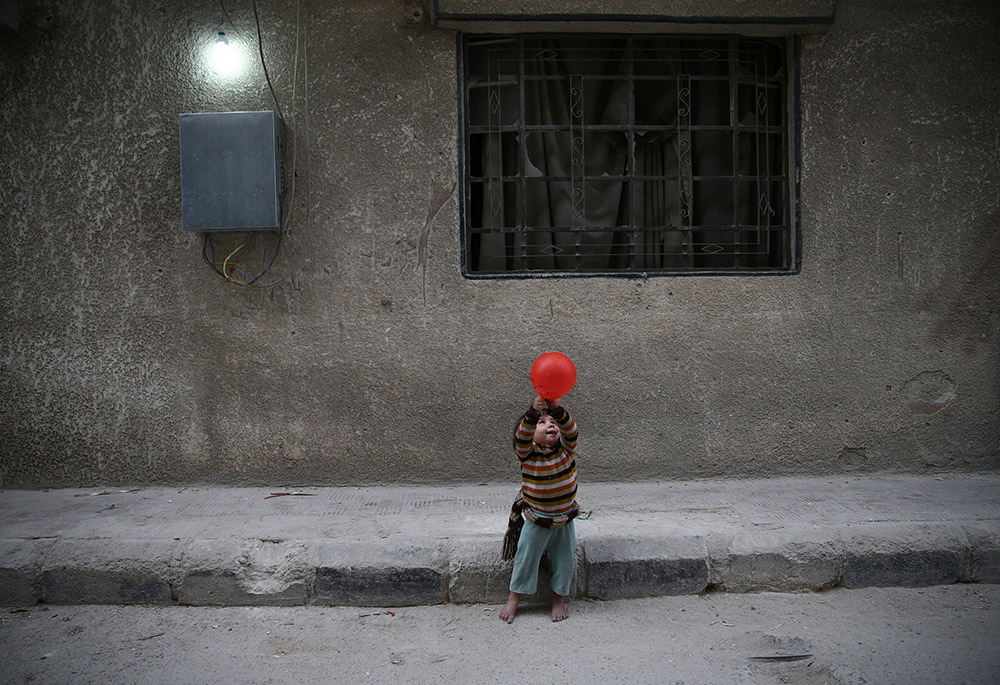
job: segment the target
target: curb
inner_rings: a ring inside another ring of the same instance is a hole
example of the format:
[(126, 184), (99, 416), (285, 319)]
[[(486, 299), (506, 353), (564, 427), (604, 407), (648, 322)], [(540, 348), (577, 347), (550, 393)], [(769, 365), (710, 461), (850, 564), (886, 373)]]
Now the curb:
[[(445, 603), (500, 603), (506, 598), (511, 562), (499, 560), (499, 539), (479, 536), (401, 546), (358, 541), (229, 539), (182, 541), (87, 539), (0, 539), (0, 605), (75, 604), (229, 606), (276, 606), (331, 605), (386, 607)], [(700, 593), (716, 590), (735, 592), (820, 590), (836, 587), (923, 586), (961, 582), (1000, 583), (1000, 521), (936, 523), (873, 523), (832, 529), (814, 526), (704, 536), (680, 534), (651, 537), (587, 536), (579, 539), (572, 597), (605, 600)], [(524, 601), (543, 601), (550, 595), (544, 590)], [(539, 587), (547, 586), (544, 572)]]

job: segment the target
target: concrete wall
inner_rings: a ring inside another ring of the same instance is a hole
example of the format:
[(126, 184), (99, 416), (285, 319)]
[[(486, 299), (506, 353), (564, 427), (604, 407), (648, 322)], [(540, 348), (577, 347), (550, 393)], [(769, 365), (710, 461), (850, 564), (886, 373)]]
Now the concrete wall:
[(582, 479), (681, 478), (889, 470), (1000, 468), (1000, 294), (1000, 41), (1000, 11), (994, 0), (841, 0), (830, 31), (802, 41), (802, 273), (785, 277), (470, 281), (461, 277), (457, 194), (456, 33), (431, 26), (428, 6), (405, 0), (305, 2), (266, 0), (258, 2), (268, 67), (296, 146), (296, 194), (271, 289), (229, 286), (202, 262), (200, 239), (181, 230), (178, 113), (273, 108), (258, 60), (251, 3), (228, 2), (230, 39), (246, 46), (249, 67), (241, 77), (223, 81), (203, 61), (222, 14), (215, 2), (115, 0), (19, 2), (20, 29), (0, 28), (0, 269), (0, 486), (29, 487), (109, 483), (291, 484), (516, 480), (509, 443), (513, 421), (532, 398), (528, 370), (538, 353), (557, 348), (576, 360), (579, 382), (564, 402), (581, 422)]

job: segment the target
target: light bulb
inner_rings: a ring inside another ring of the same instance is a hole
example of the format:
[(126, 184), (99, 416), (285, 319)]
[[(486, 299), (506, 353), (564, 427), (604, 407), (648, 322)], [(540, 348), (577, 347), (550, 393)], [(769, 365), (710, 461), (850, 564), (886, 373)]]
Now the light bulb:
[(211, 53), (211, 63), (214, 70), (219, 74), (225, 76), (230, 76), (235, 74), (239, 71), (241, 64), (241, 57), (239, 52), (234, 45), (233, 47), (229, 42), (220, 25)]

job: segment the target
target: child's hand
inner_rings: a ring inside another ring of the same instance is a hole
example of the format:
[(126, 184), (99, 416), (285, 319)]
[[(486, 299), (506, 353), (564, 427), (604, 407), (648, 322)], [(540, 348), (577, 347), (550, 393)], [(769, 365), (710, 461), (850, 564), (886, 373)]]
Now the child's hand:
[(543, 413), (550, 409), (553, 409), (559, 406), (558, 399), (544, 399), (537, 395), (533, 402), (534, 409), (540, 413)]

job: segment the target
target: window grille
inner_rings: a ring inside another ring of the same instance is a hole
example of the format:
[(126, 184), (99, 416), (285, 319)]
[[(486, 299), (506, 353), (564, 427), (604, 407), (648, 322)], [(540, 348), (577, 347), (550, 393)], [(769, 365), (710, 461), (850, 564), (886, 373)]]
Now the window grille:
[(787, 273), (796, 268), (787, 94), (788, 70), (784, 41), (736, 37), (584, 36), (521, 35), (517, 36), (466, 36), (463, 40), (463, 272), (468, 276), (535, 276), (584, 274)]

